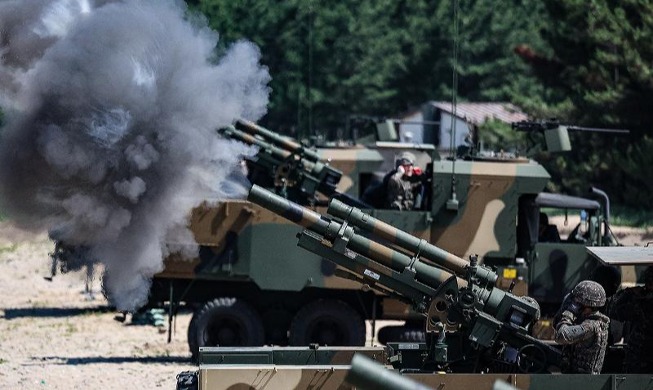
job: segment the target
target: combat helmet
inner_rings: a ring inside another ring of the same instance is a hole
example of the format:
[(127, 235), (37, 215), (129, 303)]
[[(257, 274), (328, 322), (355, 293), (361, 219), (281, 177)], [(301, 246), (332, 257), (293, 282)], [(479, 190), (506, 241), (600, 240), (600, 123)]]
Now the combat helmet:
[(598, 282), (587, 280), (585, 280), (578, 283), (573, 289), (571, 293), (573, 298), (579, 303), (588, 307), (596, 308), (604, 306), (606, 302), (606, 295), (603, 287)]
[(415, 162), (415, 157), (412, 153), (408, 152), (404, 152), (400, 154), (395, 162), (395, 167), (399, 167), (401, 165), (413, 165)]

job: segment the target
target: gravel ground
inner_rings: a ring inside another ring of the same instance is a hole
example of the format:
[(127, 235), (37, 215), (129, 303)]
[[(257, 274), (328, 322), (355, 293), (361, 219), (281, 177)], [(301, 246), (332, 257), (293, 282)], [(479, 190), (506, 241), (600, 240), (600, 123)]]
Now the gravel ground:
[[(43, 278), (49, 275), (50, 263), (48, 253), (54, 247), (45, 235), (27, 235), (5, 222), (0, 225), (0, 389), (114, 389), (121, 388), (138, 389), (175, 388), (175, 377), (180, 371), (196, 369), (191, 363), (186, 341), (186, 330), (191, 317), (189, 313), (179, 314), (173, 326), (172, 342), (167, 343), (167, 333), (153, 326), (131, 325), (129, 316), (125, 323), (113, 320), (117, 313), (111, 310), (99, 291), (99, 281), (93, 285), (94, 299), (85, 294), (84, 271), (57, 275), (51, 282)], [(622, 229), (614, 228), (620, 240), (625, 245), (642, 245), (653, 240), (653, 230)], [(385, 324), (376, 324), (378, 329)]]
[(85, 271), (58, 275), (50, 282), (43, 278), (49, 274), (49, 253), (53, 246), (46, 236), (28, 236), (4, 224), (0, 225), (0, 367), (0, 389), (112, 389), (123, 388), (136, 389), (175, 388), (177, 372), (196, 368), (191, 364), (186, 339), (186, 331), (191, 314), (180, 314), (177, 318), (171, 343), (167, 343), (167, 332), (162, 333), (155, 326), (131, 325), (129, 315), (125, 323), (114, 320), (115, 314), (100, 293), (97, 279), (93, 287), (95, 300), (85, 294)]

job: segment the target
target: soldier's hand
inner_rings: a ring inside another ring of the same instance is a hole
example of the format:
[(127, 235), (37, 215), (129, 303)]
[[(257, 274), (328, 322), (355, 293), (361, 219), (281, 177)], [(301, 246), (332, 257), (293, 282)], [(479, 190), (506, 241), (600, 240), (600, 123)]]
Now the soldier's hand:
[(562, 314), (561, 322), (572, 323), (576, 320), (577, 314), (576, 314), (571, 311), (567, 310), (565, 310)]

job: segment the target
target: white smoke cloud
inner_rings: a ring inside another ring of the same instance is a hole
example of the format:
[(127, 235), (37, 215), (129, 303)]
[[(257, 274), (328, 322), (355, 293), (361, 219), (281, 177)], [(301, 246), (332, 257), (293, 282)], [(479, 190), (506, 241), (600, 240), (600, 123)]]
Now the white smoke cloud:
[(0, 0), (0, 105), (5, 110), (7, 123), (0, 131), (0, 197), (2, 209), (25, 229), (46, 228), (65, 242), (88, 247), (91, 254), (105, 265), (104, 287), (118, 310), (134, 310), (146, 301), (151, 276), (162, 269), (162, 258), (169, 253), (165, 244), (172, 236), (190, 238), (191, 234), (185, 226), (189, 212), (204, 199), (225, 196), (243, 196), (246, 192), (246, 181), (237, 169), (240, 157), (254, 152), (241, 144), (219, 138), (214, 129), (231, 124), (238, 116), (255, 120), (265, 114), (269, 94), (267, 69), (261, 65), (259, 49), (249, 42), (237, 42), (218, 59), (214, 50), (219, 36), (199, 17), (190, 15), (183, 2), (170, 0)]

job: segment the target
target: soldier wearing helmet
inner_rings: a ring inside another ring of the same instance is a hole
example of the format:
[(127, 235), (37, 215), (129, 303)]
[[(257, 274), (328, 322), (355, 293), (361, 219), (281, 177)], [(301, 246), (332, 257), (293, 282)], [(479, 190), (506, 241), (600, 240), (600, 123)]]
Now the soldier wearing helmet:
[(395, 169), (387, 174), (384, 180), (386, 191), (385, 208), (401, 210), (411, 210), (414, 206), (414, 182), (412, 178), (414, 174), (414, 166), (415, 158), (413, 154), (408, 152), (403, 152), (395, 162)]
[(578, 283), (566, 297), (560, 309), (554, 318), (555, 338), (556, 343), (563, 345), (563, 371), (571, 373), (584, 373), (599, 374), (602, 368), (608, 339), (608, 331), (610, 319), (599, 311), (606, 304), (606, 295), (602, 286), (594, 281), (585, 280)]
[(650, 352), (653, 348), (653, 266), (649, 266), (643, 273), (644, 285), (625, 289), (620, 291), (615, 294), (609, 315), (615, 320), (628, 322), (630, 326), (630, 332), (626, 337), (626, 341), (624, 361), (624, 372), (629, 373), (653, 373), (653, 357)]

